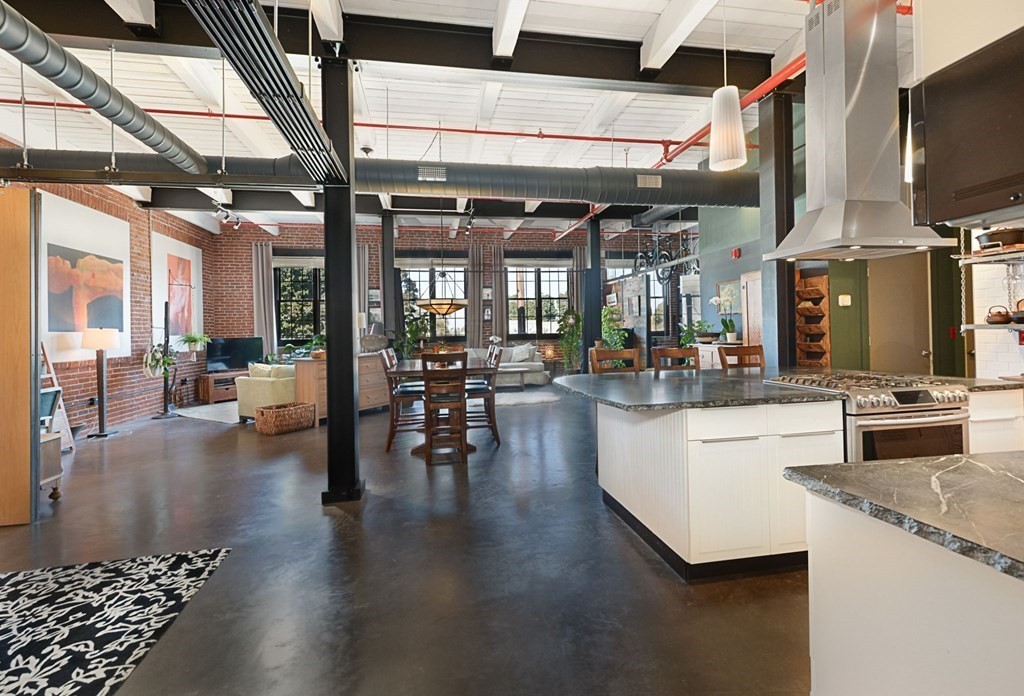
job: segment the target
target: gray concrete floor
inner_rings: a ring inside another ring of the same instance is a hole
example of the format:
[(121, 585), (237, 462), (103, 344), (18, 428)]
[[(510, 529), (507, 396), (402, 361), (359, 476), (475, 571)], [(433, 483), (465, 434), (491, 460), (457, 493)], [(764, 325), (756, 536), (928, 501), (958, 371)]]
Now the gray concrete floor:
[(233, 551), (118, 692), (121, 696), (272, 694), (397, 696), (535, 694), (672, 694), (710, 696), (809, 693), (806, 572), (686, 585), (602, 504), (594, 473), (594, 418), (591, 404), (564, 394), (560, 403), (499, 409), (503, 446), (496, 448), (484, 430), (471, 437), (480, 448), (467, 465), (426, 466), (408, 453), (418, 436), (399, 435), (391, 455), (383, 454), (386, 414), (362, 416), (363, 470), (370, 493), (365, 501), (334, 510), (320, 507), (326, 439), (323, 429), (267, 439), (246, 428), (185, 419), (135, 422), (107, 442), (83, 442), (64, 482), (64, 499), (53, 505), (43, 496), (44, 520), (31, 527), (0, 529), (0, 572), (211, 547), (231, 547)]

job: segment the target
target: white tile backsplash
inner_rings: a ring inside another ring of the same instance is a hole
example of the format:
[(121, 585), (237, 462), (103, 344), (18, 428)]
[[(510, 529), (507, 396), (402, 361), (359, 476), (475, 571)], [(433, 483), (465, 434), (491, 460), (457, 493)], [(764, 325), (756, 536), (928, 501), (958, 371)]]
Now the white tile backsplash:
[[(1016, 332), (996, 330), (975, 330), (976, 376), (980, 378), (996, 378), (1000, 376), (1024, 374), (1024, 348), (1018, 345)], [(1002, 265), (979, 265), (973, 266), (974, 316), (975, 323), (984, 323), (984, 318), (991, 306), (998, 305), (1006, 306), (1008, 302), (1005, 280), (1006, 276), (1006, 267)]]

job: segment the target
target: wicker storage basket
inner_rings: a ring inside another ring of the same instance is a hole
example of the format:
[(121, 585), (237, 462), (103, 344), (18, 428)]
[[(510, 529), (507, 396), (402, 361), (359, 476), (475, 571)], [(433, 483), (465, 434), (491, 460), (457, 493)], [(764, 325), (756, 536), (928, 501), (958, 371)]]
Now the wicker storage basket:
[(255, 425), (257, 432), (266, 435), (273, 436), (305, 429), (313, 427), (315, 416), (315, 404), (294, 402), (283, 404), (259, 407), (255, 408)]

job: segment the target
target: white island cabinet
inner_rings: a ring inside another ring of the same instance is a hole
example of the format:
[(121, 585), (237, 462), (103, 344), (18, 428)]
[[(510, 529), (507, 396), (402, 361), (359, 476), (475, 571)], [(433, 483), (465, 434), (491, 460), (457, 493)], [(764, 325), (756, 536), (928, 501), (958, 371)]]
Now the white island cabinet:
[(606, 495), (638, 521), (684, 563), (684, 576), (700, 577), (699, 564), (779, 556), (805, 551), (805, 502), (802, 488), (782, 478), (782, 469), (790, 465), (842, 462), (844, 455), (842, 403), (836, 400), (805, 403), (772, 403), (733, 407), (712, 407), (673, 410), (625, 411), (608, 405), (598, 404), (599, 480)]
[(1020, 390), (1004, 390), (1002, 391), (981, 391), (971, 393), (969, 407), (969, 451), (974, 454), (1024, 450), (1024, 399)]

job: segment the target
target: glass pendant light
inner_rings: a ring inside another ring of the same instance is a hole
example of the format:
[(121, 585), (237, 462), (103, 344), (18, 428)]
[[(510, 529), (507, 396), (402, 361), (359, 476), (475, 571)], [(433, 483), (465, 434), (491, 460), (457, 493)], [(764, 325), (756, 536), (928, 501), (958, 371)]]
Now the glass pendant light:
[(723, 86), (713, 93), (710, 141), (709, 168), (713, 171), (727, 171), (736, 169), (747, 163), (746, 143), (742, 120), (738, 87), (728, 84), (727, 73), (727, 58), (725, 0), (722, 0), (723, 56)]
[[(456, 294), (464, 294), (457, 282), (450, 276), (445, 267), (444, 260), (444, 242), (445, 230), (443, 214), (443, 197), (441, 201), (439, 229), (441, 242), (441, 250), (440, 269), (432, 278), (429, 285), (428, 297), (416, 300), (415, 304), (421, 309), (435, 315), (446, 316), (466, 308), (468, 304), (468, 299), (451, 297)], [(439, 294), (448, 294), (448, 297), (434, 297)], [(439, 142), (439, 161), (440, 159), (440, 140)]]

